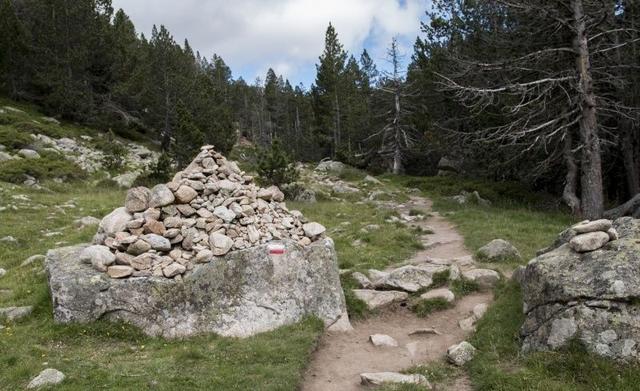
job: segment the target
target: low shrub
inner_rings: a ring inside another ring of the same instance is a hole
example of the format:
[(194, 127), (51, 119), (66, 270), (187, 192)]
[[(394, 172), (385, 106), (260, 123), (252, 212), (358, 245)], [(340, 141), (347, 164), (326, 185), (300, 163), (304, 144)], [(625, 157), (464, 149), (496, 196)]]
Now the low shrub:
[(25, 175), (32, 176), (40, 181), (50, 179), (59, 178), (66, 181), (85, 179), (88, 175), (78, 166), (55, 152), (40, 151), (41, 158), (37, 159), (16, 159), (10, 160), (0, 163), (0, 181), (15, 183), (22, 183), (25, 179)]
[(12, 127), (0, 125), (0, 144), (4, 145), (9, 149), (17, 150), (25, 147), (34, 142), (32, 137), (27, 133), (21, 132)]

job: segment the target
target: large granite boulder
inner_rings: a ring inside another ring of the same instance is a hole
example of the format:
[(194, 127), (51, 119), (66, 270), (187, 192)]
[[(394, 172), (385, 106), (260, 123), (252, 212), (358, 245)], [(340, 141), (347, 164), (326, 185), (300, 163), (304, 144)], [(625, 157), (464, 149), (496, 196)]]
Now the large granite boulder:
[(571, 245), (565, 232), (560, 244), (557, 248), (540, 255), (529, 263), (522, 276), (523, 306), (526, 318), (521, 330), (524, 352), (559, 349), (573, 340), (579, 341), (590, 351), (605, 357), (621, 360), (639, 360), (640, 328), (640, 308), (637, 303), (640, 296), (640, 220), (621, 218), (612, 225), (619, 235), (618, 240), (612, 240), (597, 250), (586, 252), (577, 252)]
[(346, 309), (333, 242), (329, 239), (322, 239), (306, 247), (291, 241), (284, 241), (284, 253), (274, 255), (269, 244), (232, 252), (209, 263), (199, 264), (179, 278), (169, 279), (162, 276), (148, 276), (114, 279), (80, 259), (86, 245), (63, 248), (49, 251), (46, 261), (46, 268), (53, 305), (54, 319), (57, 323), (86, 323), (102, 318), (127, 321), (139, 327), (148, 335), (174, 338), (206, 333), (216, 333), (223, 336), (245, 337), (299, 321), (306, 316), (317, 316), (330, 326), (346, 315)]

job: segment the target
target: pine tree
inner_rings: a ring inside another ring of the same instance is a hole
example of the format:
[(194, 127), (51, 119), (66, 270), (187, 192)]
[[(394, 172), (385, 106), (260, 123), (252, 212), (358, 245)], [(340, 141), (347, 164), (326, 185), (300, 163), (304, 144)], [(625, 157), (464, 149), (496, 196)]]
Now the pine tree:
[(179, 101), (176, 108), (177, 117), (176, 132), (174, 141), (171, 148), (171, 153), (179, 168), (183, 168), (188, 165), (198, 152), (201, 146), (205, 144), (205, 136), (201, 130), (194, 124), (192, 115), (181, 100)]
[(4, 91), (12, 97), (17, 98), (20, 90), (24, 81), (20, 69), (25, 62), (28, 49), (28, 41), (27, 32), (21, 22), (18, 18), (12, 0), (0, 0), (0, 91)]
[(316, 127), (322, 140), (329, 146), (329, 153), (335, 158), (341, 143), (341, 111), (343, 103), (342, 98), (341, 81), (345, 66), (347, 55), (338, 39), (338, 36), (333, 26), (330, 23), (326, 31), (325, 42), (325, 48), (323, 54), (320, 56), (318, 65), (316, 65), (317, 73), (315, 84), (312, 88), (313, 92), (314, 108), (316, 119)]

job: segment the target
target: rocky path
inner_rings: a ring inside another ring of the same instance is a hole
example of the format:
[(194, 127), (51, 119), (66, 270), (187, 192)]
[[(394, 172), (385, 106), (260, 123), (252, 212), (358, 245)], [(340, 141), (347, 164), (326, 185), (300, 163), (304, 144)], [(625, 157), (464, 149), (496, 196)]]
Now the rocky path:
[[(461, 329), (458, 322), (469, 317), (470, 313), (478, 304), (489, 303), (492, 299), (491, 293), (476, 293), (457, 300), (453, 308), (435, 313), (425, 318), (418, 317), (406, 307), (406, 303), (395, 303), (379, 311), (377, 315), (361, 321), (352, 322), (354, 330), (346, 333), (336, 333), (328, 332), (323, 336), (308, 368), (302, 388), (303, 391), (340, 391), (361, 390), (360, 374), (375, 372), (398, 372), (413, 366), (443, 360), (448, 347), (464, 340), (471, 332)], [(409, 201), (401, 205), (391, 205), (402, 215), (408, 215), (410, 210), (419, 209), (429, 213), (428, 218), (409, 223), (433, 232), (422, 236), (425, 249), (420, 251), (407, 261), (388, 269), (391, 270), (403, 265), (457, 265), (463, 272), (474, 268), (470, 252), (464, 246), (462, 236), (455, 230), (454, 226), (436, 212), (431, 211), (432, 201), (422, 197), (413, 196)], [(397, 347), (376, 347), (368, 340), (372, 334), (384, 334), (390, 336), (397, 341)], [(463, 378), (456, 380), (452, 389), (464, 391), (470, 389), (468, 380)], [(438, 330), (438, 334), (414, 334), (415, 330), (430, 328)]]

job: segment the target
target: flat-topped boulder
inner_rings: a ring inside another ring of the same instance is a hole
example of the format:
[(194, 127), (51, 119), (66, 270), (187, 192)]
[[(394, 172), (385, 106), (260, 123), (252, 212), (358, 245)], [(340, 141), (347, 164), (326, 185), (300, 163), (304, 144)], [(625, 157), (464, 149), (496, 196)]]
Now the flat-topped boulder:
[(573, 340), (579, 341), (590, 351), (605, 357), (622, 360), (640, 360), (640, 331), (637, 326), (640, 322), (640, 313), (636, 302), (640, 295), (640, 220), (629, 218), (621, 218), (612, 225), (602, 221), (576, 226), (580, 232), (591, 231), (576, 236), (602, 232), (613, 228), (620, 237), (609, 241), (601, 247), (587, 252), (576, 252), (565, 233), (561, 234), (563, 243), (556, 248), (540, 255), (529, 263), (521, 276), (524, 305), (526, 319), (522, 327), (523, 351), (555, 350), (565, 346)]
[(53, 305), (54, 319), (57, 323), (87, 323), (103, 318), (128, 322), (140, 327), (145, 334), (170, 338), (186, 337), (208, 332), (231, 337), (246, 337), (300, 321), (307, 316), (317, 316), (330, 326), (347, 314), (333, 242), (327, 238), (304, 247), (291, 240), (282, 242), (275, 255), (271, 243), (231, 252), (210, 262), (197, 264), (180, 278), (167, 278), (167, 276), (123, 276), (131, 269), (121, 268), (113, 271), (112, 276), (96, 269), (80, 256), (89, 245), (74, 246), (49, 251), (45, 263)]

